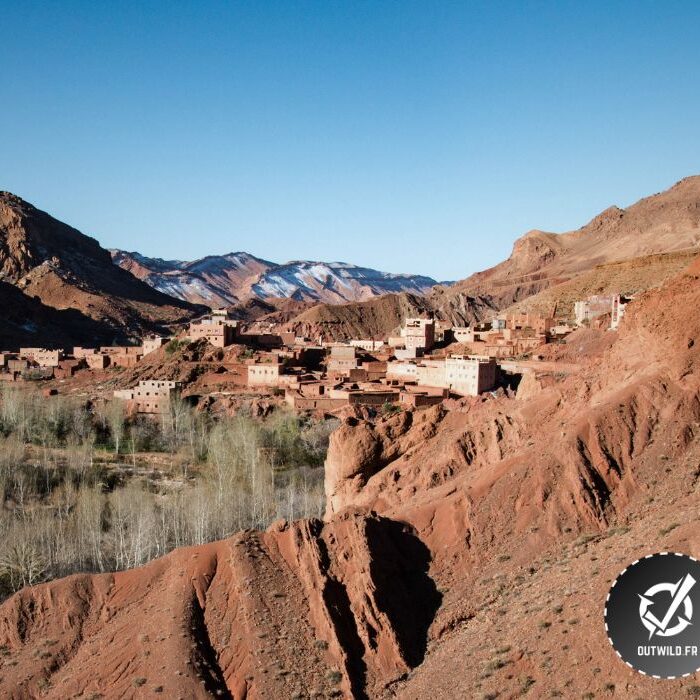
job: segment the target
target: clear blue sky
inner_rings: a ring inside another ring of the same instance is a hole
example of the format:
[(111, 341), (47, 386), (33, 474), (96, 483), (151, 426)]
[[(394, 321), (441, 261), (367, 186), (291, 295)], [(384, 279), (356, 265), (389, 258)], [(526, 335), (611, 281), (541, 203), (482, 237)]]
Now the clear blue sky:
[(580, 226), (610, 204), (625, 206), (700, 170), (700, 2), (343, 2), (6, 2), (0, 1), (2, 71), (0, 185), (99, 239), (102, 244), (175, 259), (243, 249), (277, 262), (292, 259), (344, 260), (396, 272), (420, 272), (442, 279), (458, 279), (507, 257), (514, 239), (530, 228), (562, 231)]

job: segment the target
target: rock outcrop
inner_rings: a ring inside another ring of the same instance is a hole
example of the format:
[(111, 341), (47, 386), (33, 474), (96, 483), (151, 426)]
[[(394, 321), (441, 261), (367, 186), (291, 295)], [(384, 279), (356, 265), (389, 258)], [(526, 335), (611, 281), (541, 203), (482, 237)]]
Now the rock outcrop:
[(55, 344), (59, 342), (53, 334), (52, 323), (63, 326), (61, 337), (69, 336), (73, 344), (109, 342), (150, 331), (162, 331), (170, 325), (185, 322), (203, 309), (158, 292), (112, 263), (110, 255), (96, 240), (57, 220), (11, 193), (0, 191), (0, 276), (3, 282), (15, 286), (29, 301), (21, 305), (30, 307), (38, 305), (69, 313), (46, 315), (48, 324), (32, 324), (29, 307), (26, 322), (6, 320), (3, 327), (5, 346), (16, 338), (30, 338), (33, 344)]

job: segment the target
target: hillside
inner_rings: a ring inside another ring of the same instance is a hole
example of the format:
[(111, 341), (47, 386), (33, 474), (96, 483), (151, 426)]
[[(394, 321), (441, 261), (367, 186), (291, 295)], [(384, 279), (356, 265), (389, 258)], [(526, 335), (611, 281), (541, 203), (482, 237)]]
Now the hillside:
[[(0, 192), (0, 274), (4, 282), (12, 285), (32, 302), (19, 302), (31, 308), (38, 301), (45, 307), (73, 312), (54, 317), (58, 323), (67, 322), (62, 335), (69, 335), (72, 343), (93, 342), (100, 339), (109, 342), (116, 337), (123, 338), (186, 321), (200, 310), (191, 304), (161, 294), (112, 263), (110, 255), (96, 240), (59, 221), (20, 198), (7, 192)], [(24, 332), (29, 333), (36, 343), (52, 344), (53, 336), (52, 328), (38, 323), (35, 329), (25, 324)]]
[(311, 307), (289, 321), (284, 327), (300, 335), (316, 338), (322, 335), (325, 341), (339, 340), (350, 338), (380, 338), (390, 333), (401, 325), (404, 318), (423, 314), (429, 310), (424, 296), (407, 294), (389, 294), (372, 300), (338, 305), (330, 305), (321, 304)]
[[(291, 322), (325, 328), (334, 339), (387, 335), (397, 326), (393, 324), (395, 308), (416, 309), (460, 326), (487, 319), (501, 311), (530, 308), (549, 313), (555, 308), (559, 317), (569, 313), (575, 300), (589, 294), (613, 291), (636, 292), (657, 285), (681, 269), (700, 246), (700, 176), (686, 178), (664, 192), (643, 199), (626, 209), (610, 207), (578, 230), (561, 234), (532, 230), (516, 241), (511, 256), (502, 263), (448, 286), (436, 285), (419, 300), (415, 295), (383, 299), (368, 307), (349, 304), (321, 305), (302, 314)], [(362, 321), (366, 311), (368, 321)]]
[[(700, 260), (657, 289), (643, 293), (628, 311), (614, 342), (580, 344), (578, 374), (546, 373), (523, 380), (518, 397), (486, 397), (370, 420), (348, 419), (332, 436), (326, 464), (327, 513), (324, 521), (277, 522), (265, 532), (246, 531), (221, 542), (175, 552), (140, 569), (117, 574), (81, 575), (21, 590), (0, 606), (0, 643), (4, 651), (0, 689), (4, 697), (17, 698), (39, 692), (50, 699), (102, 693), (107, 697), (135, 697), (162, 692), (165, 697), (295, 697), (324, 696), (441, 698), (521, 695), (579, 697), (590, 691), (602, 696), (616, 689), (626, 697), (677, 698), (690, 692), (692, 677), (659, 685), (622, 664), (606, 641), (601, 609), (611, 579), (630, 561), (649, 552), (670, 549), (699, 556), (697, 466), (700, 456), (697, 427), (700, 422), (700, 317), (684, 311), (700, 305)], [(455, 658), (465, 660), (454, 673)]]
[(3, 310), (0, 320), (0, 349), (14, 349), (24, 346), (33, 346), (40, 342), (65, 347), (72, 347), (76, 339), (94, 343), (103, 342), (110, 343), (121, 335), (116, 331), (111, 333), (105, 325), (87, 316), (76, 309), (58, 310), (44, 304), (39, 300), (27, 295), (9, 283), (0, 281), (0, 306)]
[(534, 230), (527, 233), (515, 242), (511, 257), (492, 268), (477, 273), (447, 288), (437, 287), (430, 296), (432, 306), (446, 318), (464, 318), (464, 311), (470, 307), (469, 297), (487, 297), (493, 306), (503, 309), (547, 288), (571, 279), (600, 265), (697, 247), (700, 243), (700, 176), (691, 176), (680, 181), (666, 191), (645, 198), (625, 209), (612, 205), (578, 230), (560, 234)]
[(210, 256), (194, 261), (168, 261), (113, 249), (112, 254), (114, 262), (157, 289), (172, 296), (195, 303), (203, 303), (213, 307), (237, 305), (255, 299), (266, 301), (286, 298), (300, 301), (333, 304), (366, 300), (388, 293), (405, 292), (423, 294), (436, 284), (435, 280), (421, 275), (394, 274), (340, 262), (294, 261), (279, 265), (241, 252), (220, 256)]
[(627, 295), (633, 295), (650, 288), (656, 287), (688, 266), (698, 253), (697, 248), (683, 251), (650, 255), (626, 260), (602, 264), (573, 277), (565, 282), (555, 284), (521, 301), (506, 309), (506, 313), (531, 311), (547, 315), (552, 314), (560, 318), (572, 318), (574, 303), (591, 295), (621, 293)]

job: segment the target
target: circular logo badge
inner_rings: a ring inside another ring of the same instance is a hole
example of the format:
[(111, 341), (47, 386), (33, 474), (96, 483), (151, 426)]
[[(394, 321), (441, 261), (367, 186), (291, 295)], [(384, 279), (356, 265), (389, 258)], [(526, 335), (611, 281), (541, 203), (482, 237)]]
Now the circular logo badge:
[(692, 674), (700, 669), (700, 562), (690, 556), (674, 553), (658, 553), (638, 560), (622, 571), (612, 585), (605, 605), (605, 624), (609, 640), (619, 657), (633, 669), (650, 676), (671, 679)]

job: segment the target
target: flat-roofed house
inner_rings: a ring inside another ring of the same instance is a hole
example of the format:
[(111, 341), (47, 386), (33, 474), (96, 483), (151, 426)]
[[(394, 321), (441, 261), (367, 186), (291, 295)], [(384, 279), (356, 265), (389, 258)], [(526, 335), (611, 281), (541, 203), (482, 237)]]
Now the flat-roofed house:
[(429, 350), (434, 346), (435, 340), (435, 323), (433, 319), (407, 318), (401, 332), (402, 337), (406, 348), (421, 348), (425, 350)]
[(238, 332), (237, 322), (226, 319), (219, 316), (214, 316), (190, 322), (188, 334), (192, 340), (204, 339), (212, 345), (216, 347), (226, 347), (234, 343)]
[(143, 354), (144, 356), (149, 354), (157, 350), (162, 347), (169, 342), (170, 339), (166, 337), (156, 336), (151, 336), (142, 340)]
[(453, 356), (445, 359), (445, 381), (452, 392), (462, 395), (475, 396), (494, 387), (496, 383), (497, 365), (494, 359), (488, 357), (474, 356)]
[(358, 368), (358, 355), (356, 347), (349, 345), (335, 345), (330, 348), (330, 356), (327, 363), (327, 368), (329, 372), (348, 372), (349, 370)]
[[(132, 391), (131, 401), (133, 410), (139, 413), (152, 414), (160, 414), (167, 413), (170, 409), (170, 405), (173, 398), (179, 394), (180, 386), (179, 382), (168, 380), (147, 380), (141, 381)], [(118, 398), (123, 398), (123, 396), (117, 396), (117, 391), (114, 396)]]
[(281, 365), (278, 363), (258, 363), (248, 365), (248, 386), (262, 386), (273, 387), (278, 386), (281, 372)]

